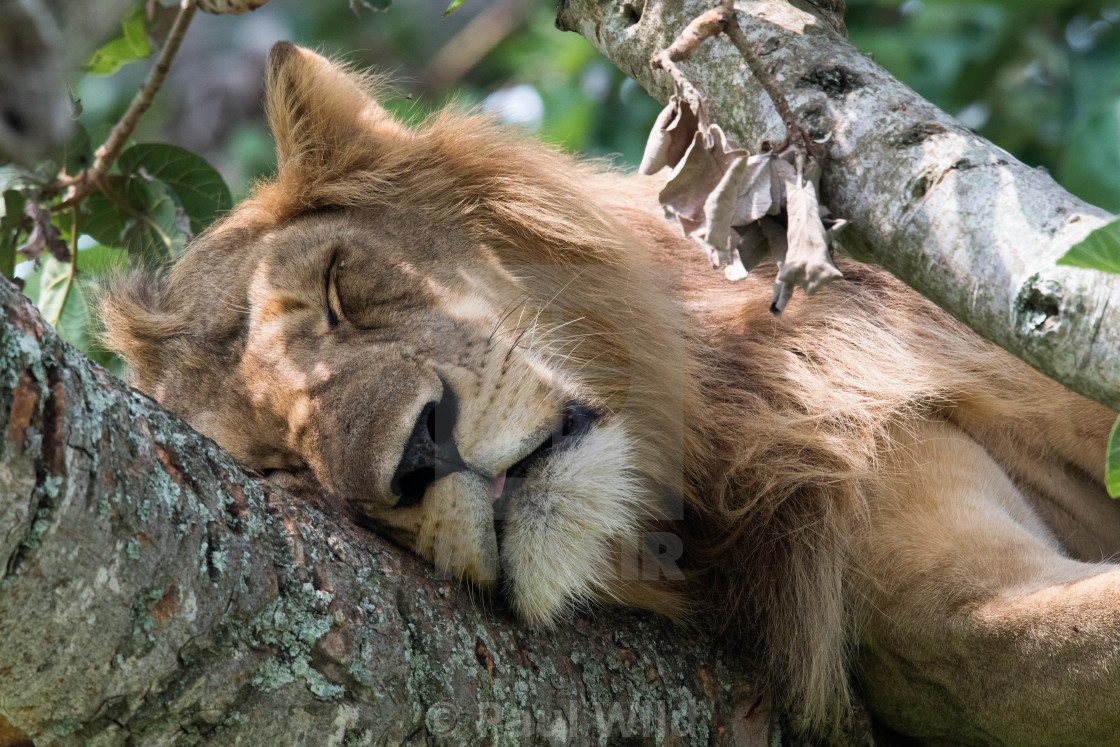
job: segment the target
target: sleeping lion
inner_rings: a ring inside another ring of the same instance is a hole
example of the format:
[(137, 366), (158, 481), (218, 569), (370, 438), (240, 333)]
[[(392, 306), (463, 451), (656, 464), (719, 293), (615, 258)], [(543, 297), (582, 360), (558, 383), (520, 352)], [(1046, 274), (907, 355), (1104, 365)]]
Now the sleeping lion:
[(380, 531), (458, 577), (500, 592), (527, 625), (556, 625), (575, 607), (604, 602), (642, 607), (701, 623), (766, 662), (770, 684), (788, 714), (808, 732), (827, 736), (845, 721), (857, 690), (884, 728), (932, 743), (1079, 744), (1120, 742), (1120, 567), (1107, 562), (1120, 548), (1120, 511), (1100, 482), (1112, 412), (1067, 391), (981, 339), (880, 269), (843, 262), (845, 278), (773, 319), (768, 310), (775, 270), (761, 269), (733, 286), (660, 216), (649, 180), (620, 176), (519, 138), (474, 115), (443, 111), (413, 129), (396, 122), (372, 99), (369, 80), (283, 42), (272, 49), (267, 107), (278, 150), (278, 175), (193, 243), (161, 282), (139, 274), (117, 283), (101, 302), (107, 340), (125, 359), (136, 384), (250, 466), (283, 484), (345, 503)]

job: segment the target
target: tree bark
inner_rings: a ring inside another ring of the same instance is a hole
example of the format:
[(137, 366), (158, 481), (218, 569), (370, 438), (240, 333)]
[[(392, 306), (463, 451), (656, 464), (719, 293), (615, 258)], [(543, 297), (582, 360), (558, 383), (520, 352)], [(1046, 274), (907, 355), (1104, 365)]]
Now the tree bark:
[[(1067, 249), (1111, 217), (1067, 193), (1042, 170), (1029, 168), (928, 103), (845, 41), (832, 14), (815, 15), (783, 0), (756, 0), (736, 4), (740, 25), (775, 75), (797, 115), (815, 140), (831, 135), (822, 186), (824, 204), (854, 225), (840, 237), (845, 252), (861, 260), (880, 264), (972, 328), (1064, 385), (1113, 409), (1120, 410), (1120, 304), (1108, 302), (1120, 296), (1120, 277), (1054, 264)], [(670, 75), (647, 64), (694, 18), (715, 5), (714, 0), (561, 0), (557, 24), (578, 32), (663, 103), (674, 91)], [(757, 153), (763, 141), (781, 142), (786, 132), (772, 104), (728, 39), (716, 36), (679, 68), (707, 100), (711, 118), (741, 144)]]
[(545, 633), (527, 630), (495, 605), (329, 510), (282, 494), (244, 470), (218, 447), (60, 341), (13, 285), (0, 278), (0, 559), (0, 743), (46, 745), (529, 744), (603, 744), (628, 736), (659, 744), (770, 744), (769, 702), (753, 670), (696, 634), (646, 616), (611, 609)]

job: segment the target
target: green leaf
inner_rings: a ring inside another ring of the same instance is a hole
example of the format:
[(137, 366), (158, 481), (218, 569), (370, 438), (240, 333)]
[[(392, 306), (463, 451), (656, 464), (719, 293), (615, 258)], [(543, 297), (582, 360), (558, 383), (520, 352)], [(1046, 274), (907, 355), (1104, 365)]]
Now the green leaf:
[(1083, 240), (1069, 249), (1062, 257), (1057, 260), (1057, 264), (1087, 268), (1112, 273), (1120, 273), (1120, 219), (1111, 222), (1093, 231)]
[(118, 164), (122, 172), (145, 175), (166, 184), (172, 191), (189, 219), (192, 233), (198, 234), (222, 212), (232, 208), (231, 192), (221, 176), (205, 159), (180, 147), (161, 144), (139, 144), (125, 150), (118, 159)]
[(10, 280), (14, 278), (15, 260), (16, 256), (15, 231), (0, 231), (0, 275)]
[(70, 322), (68, 329), (69, 335), (63, 335), (63, 339), (80, 348), (84, 347), (83, 342), (89, 341), (78, 334), (82, 331), (74, 319), (72, 286), (71, 267), (69, 263), (60, 262), (49, 255), (43, 255), (41, 269), (38, 305), (43, 318), (54, 326), (62, 333), (60, 325), (63, 313), (70, 306), (68, 318)]
[(84, 249), (79, 250), (79, 265), (82, 274), (90, 276), (99, 281), (104, 275), (115, 275), (127, 269), (128, 265), (127, 251), (98, 244)]
[(146, 58), (151, 54), (151, 48), (147, 40), (145, 26), (146, 12), (144, 6), (139, 6), (122, 23), (122, 34), (95, 51), (88, 64), (87, 71), (94, 74), (108, 75), (115, 72), (126, 63)]
[(1106, 486), (1110, 496), (1114, 498), (1120, 498), (1120, 417), (1111, 429), (1108, 445), (1106, 463)]
[(121, 269), (125, 266), (124, 252), (99, 246), (79, 251), (79, 273), (71, 278), (71, 264), (61, 262), (49, 256), (44, 256), (38, 275), (37, 304), (44, 319), (51, 323), (63, 339), (100, 364), (118, 372), (121, 364), (114, 354), (100, 347), (93, 330), (92, 315), (100, 274), (113, 269)]
[(3, 192), (3, 211), (0, 215), (0, 230), (16, 229), (25, 221), (24, 208), (27, 200), (21, 191), (11, 189)]
[(75, 122), (75, 132), (65, 146), (62, 159), (64, 172), (69, 175), (75, 175), (93, 164), (93, 152), (90, 137), (87, 130), (79, 123)]
[(24, 276), (24, 284), (23, 291), (25, 296), (27, 297), (38, 307), (43, 262), (35, 262), (32, 266), (32, 270)]
[(126, 249), (131, 263), (156, 266), (178, 255), (186, 242), (186, 235), (180, 227), (180, 210), (165, 184), (134, 175), (108, 177), (104, 181), (107, 192), (95, 192), (82, 205), (83, 218), (81, 226), (82, 231), (104, 245)]
[(0, 207), (3, 211), (0, 215), (0, 275), (10, 279), (14, 279), (14, 270), (16, 262), (16, 249), (19, 244), (20, 227), (25, 218), (23, 210), (26, 202), (24, 195), (18, 190), (11, 189), (3, 192), (3, 198), (0, 202)]
[(442, 16), (446, 17), (456, 11), (466, 0), (452, 0), (452, 1), (444, 12)]

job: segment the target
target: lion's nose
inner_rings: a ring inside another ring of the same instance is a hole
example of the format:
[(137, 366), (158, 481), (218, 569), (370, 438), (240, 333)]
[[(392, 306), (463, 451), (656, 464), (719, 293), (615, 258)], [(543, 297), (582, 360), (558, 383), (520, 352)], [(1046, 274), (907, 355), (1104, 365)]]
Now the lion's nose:
[(438, 402), (430, 402), (422, 410), (406, 444), (401, 458), (390, 485), (392, 492), (400, 498), (395, 507), (406, 507), (420, 503), (429, 485), (438, 479), (452, 473), (466, 469), (453, 438), (453, 432), (458, 413), (458, 403), (450, 387), (445, 384), (443, 398)]

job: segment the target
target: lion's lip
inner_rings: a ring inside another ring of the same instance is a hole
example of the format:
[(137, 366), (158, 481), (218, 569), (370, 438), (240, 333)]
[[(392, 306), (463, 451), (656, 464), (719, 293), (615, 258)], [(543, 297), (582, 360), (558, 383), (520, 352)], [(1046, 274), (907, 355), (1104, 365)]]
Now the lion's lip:
[(566, 450), (579, 447), (586, 439), (599, 415), (592, 407), (575, 402), (568, 402), (563, 408), (559, 422), (554, 422), (548, 432), (540, 434), (536, 446), (518, 460), (498, 472), (490, 481), (490, 485), (494, 540), (500, 553), (505, 550), (505, 536), (511, 525), (509, 520), (518, 518), (517, 503), (534, 491), (531, 481), (537, 481), (537, 489), (547, 491), (549, 487), (549, 477), (547, 468), (541, 465)]
[(543, 440), (534, 448), (517, 461), (499, 472), (491, 481), (491, 504), (493, 508), (495, 522), (499, 523), (506, 518), (506, 512), (511, 497), (510, 493), (514, 492), (519, 484), (526, 479), (531, 465), (548, 456), (555, 447), (554, 438), (550, 435)]
[(561, 450), (569, 447), (579, 441), (590, 431), (592, 424), (600, 416), (591, 408), (576, 402), (569, 402), (563, 409), (563, 418), (558, 427), (554, 427), (532, 450), (519, 460), (499, 472), (491, 481), (492, 504), (495, 508), (495, 520), (501, 518), (497, 509), (505, 495), (506, 489), (527, 478), (531, 466)]

